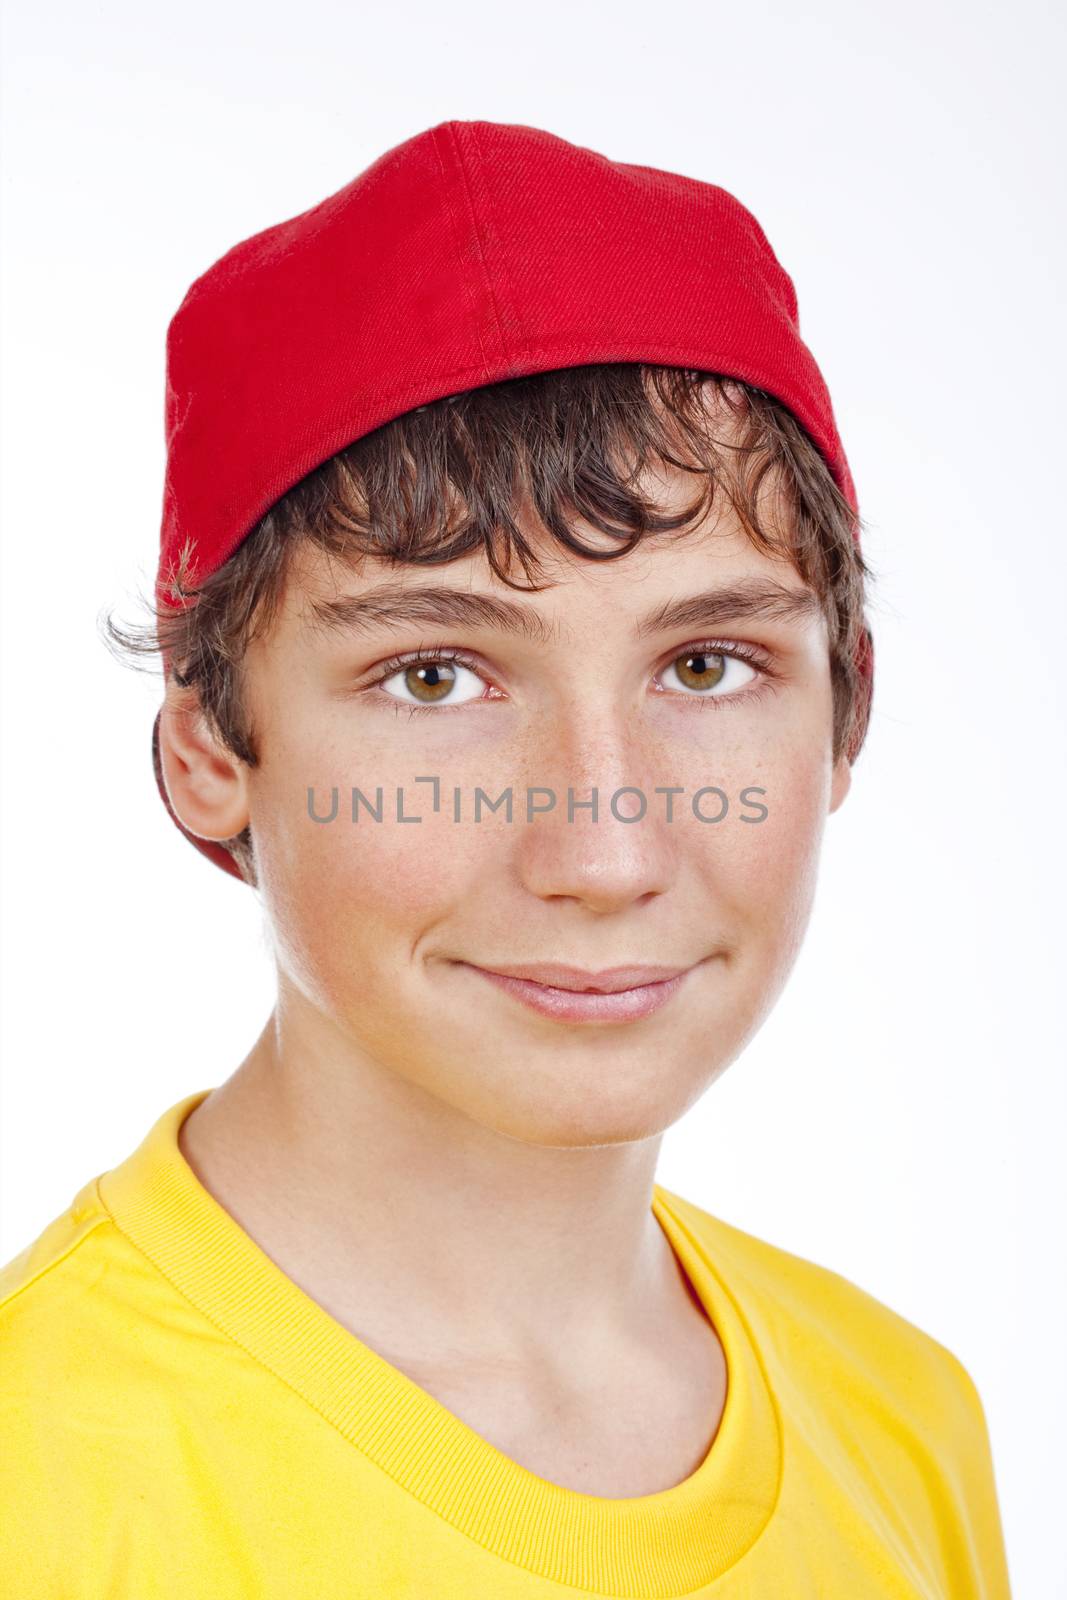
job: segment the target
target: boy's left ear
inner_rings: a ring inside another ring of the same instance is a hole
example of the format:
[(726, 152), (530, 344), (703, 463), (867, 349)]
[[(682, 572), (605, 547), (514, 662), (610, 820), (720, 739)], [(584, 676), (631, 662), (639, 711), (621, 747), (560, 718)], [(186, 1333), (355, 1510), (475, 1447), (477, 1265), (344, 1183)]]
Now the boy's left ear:
[(831, 815), (843, 802), (849, 791), (851, 784), (851, 764), (843, 753), (837, 760), (833, 770), (830, 801), (828, 811)]

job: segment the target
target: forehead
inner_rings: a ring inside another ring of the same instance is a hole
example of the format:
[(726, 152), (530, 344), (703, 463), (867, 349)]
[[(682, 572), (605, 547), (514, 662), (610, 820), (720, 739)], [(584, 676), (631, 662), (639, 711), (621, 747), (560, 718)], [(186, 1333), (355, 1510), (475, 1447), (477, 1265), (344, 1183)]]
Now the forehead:
[(498, 581), (482, 551), (449, 564), (430, 567), (369, 562), (358, 575), (318, 570), (314, 560), (287, 593), (281, 631), (302, 643), (372, 635), (395, 628), (422, 629), (460, 627), (506, 633), (528, 644), (544, 646), (591, 633), (602, 639), (621, 629), (640, 639), (674, 628), (708, 629), (751, 620), (807, 626), (823, 620), (821, 602), (785, 562), (764, 556), (742, 537), (724, 535), (713, 556), (693, 542), (676, 556), (661, 542), (606, 563), (575, 557), (567, 573), (538, 574), (538, 592), (517, 591)]
[[(724, 488), (717, 486), (712, 507), (688, 521), (681, 529), (648, 530), (632, 550), (618, 554), (626, 536), (607, 533), (575, 514), (567, 520), (567, 531), (594, 555), (570, 549), (544, 525), (527, 495), (515, 502), (511, 513), (537, 565), (528, 576), (516, 556), (508, 564), (503, 537), (497, 545), (496, 558), (512, 582), (506, 584), (496, 575), (482, 544), (445, 563), (376, 555), (356, 548), (342, 554), (305, 537), (294, 551), (288, 567), (283, 610), (289, 624), (316, 629), (319, 622), (332, 616), (337, 598), (411, 595), (432, 589), (467, 590), (500, 596), (501, 614), (528, 607), (532, 614), (565, 616), (571, 610), (597, 605), (647, 609), (649, 595), (743, 582), (797, 591), (807, 589), (791, 555), (791, 503), (768, 472), (760, 492), (760, 526), (778, 546), (770, 551), (758, 548), (745, 529)], [(641, 475), (638, 485), (660, 516), (679, 516), (697, 503), (705, 483), (701, 476), (661, 462)], [(373, 621), (373, 606), (362, 608), (367, 621)], [(492, 623), (488, 614), (477, 620)], [(458, 609), (454, 621), (464, 620)]]

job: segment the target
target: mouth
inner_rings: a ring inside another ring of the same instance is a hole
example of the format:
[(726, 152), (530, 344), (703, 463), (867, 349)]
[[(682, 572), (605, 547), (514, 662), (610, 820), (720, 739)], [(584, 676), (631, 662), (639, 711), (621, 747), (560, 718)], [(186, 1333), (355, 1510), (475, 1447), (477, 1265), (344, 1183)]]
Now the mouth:
[(676, 994), (695, 965), (679, 966), (628, 965), (591, 971), (556, 963), (535, 963), (489, 969), (472, 963), (459, 962), (506, 994), (539, 1013), (561, 1021), (586, 1022), (616, 1022), (638, 1020), (662, 1008)]

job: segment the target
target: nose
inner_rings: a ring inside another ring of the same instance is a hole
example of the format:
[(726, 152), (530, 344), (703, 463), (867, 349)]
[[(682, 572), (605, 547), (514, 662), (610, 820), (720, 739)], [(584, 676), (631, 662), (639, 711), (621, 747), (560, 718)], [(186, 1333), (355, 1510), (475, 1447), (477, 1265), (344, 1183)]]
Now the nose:
[[(653, 749), (641, 741), (620, 715), (559, 716), (538, 760), (528, 763), (520, 823), (516, 832), (519, 875), (526, 890), (547, 901), (569, 902), (603, 916), (656, 898), (669, 890), (677, 871), (676, 854), (663, 793), (657, 795), (655, 787), (671, 783)], [(533, 816), (527, 822), (527, 798)]]

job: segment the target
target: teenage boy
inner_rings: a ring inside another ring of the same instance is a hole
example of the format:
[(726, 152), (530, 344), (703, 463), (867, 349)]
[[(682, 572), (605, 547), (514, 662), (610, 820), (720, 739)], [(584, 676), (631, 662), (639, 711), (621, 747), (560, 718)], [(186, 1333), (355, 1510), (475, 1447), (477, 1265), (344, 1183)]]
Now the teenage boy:
[[(971, 1377), (941, 1344), (835, 1273), (752, 1237), (654, 1182), (660, 1139), (751, 1038), (787, 978), (809, 914), (824, 818), (842, 803), (867, 724), (872, 664), (855, 493), (823, 380), (799, 333), (795, 292), (752, 214), (715, 185), (609, 159), (535, 128), (453, 120), (391, 149), (337, 195), (231, 249), (192, 286), (168, 331), (167, 474), (154, 632), (167, 674), (153, 745), (162, 798), (189, 840), (261, 895), (275, 940), (279, 999), (258, 1040), (224, 1084), (184, 1096), (120, 1165), (94, 1179), (4, 1273), (4, 1593), (43, 1597), (406, 1597), (566, 1596), (1005, 1600), (1008, 1583), (985, 1417)], [(193, 967), (174, 993), (196, 996)]]

